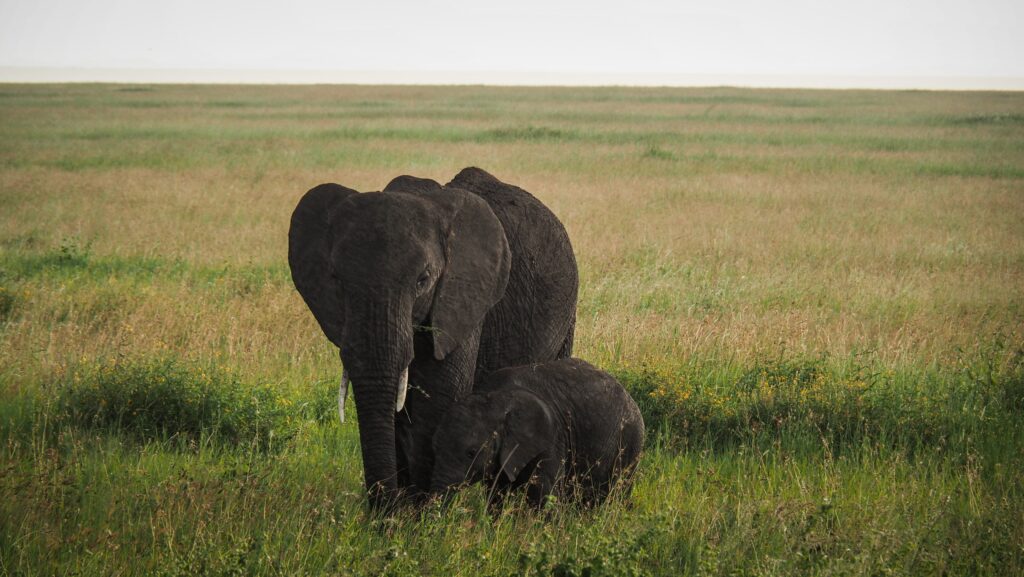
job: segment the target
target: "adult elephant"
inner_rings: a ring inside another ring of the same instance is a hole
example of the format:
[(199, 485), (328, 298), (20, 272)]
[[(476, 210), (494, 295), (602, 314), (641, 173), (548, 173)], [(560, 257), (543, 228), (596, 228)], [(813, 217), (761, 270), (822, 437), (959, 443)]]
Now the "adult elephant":
[(559, 219), (529, 192), (502, 182), (479, 168), (466, 168), (444, 187), (434, 181), (406, 176), (396, 178), (381, 192), (360, 193), (336, 184), (318, 185), (303, 196), (292, 215), (289, 237), (289, 260), (293, 281), (328, 339), (338, 347), (344, 368), (338, 405), (343, 418), (348, 381), (354, 391), (367, 493), (372, 508), (385, 509), (402, 497), (416, 497), (428, 491), (433, 461), (431, 441), (435, 428), (452, 402), (468, 393), (476, 378), (500, 368), (571, 356), (578, 284), (577, 267), (569, 239)]

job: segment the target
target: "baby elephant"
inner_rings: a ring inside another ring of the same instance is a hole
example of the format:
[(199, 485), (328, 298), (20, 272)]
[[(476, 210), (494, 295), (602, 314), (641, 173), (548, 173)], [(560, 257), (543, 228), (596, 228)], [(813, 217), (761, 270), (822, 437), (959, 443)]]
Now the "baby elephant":
[(459, 402), (448, 412), (433, 438), (434, 464), (431, 489), (434, 494), (444, 494), (464, 483), (485, 482), (490, 489), (489, 500), (492, 506), (500, 506), (505, 494), (526, 484), (528, 501), (539, 509), (551, 493), (590, 506), (603, 501), (618, 480), (628, 489), (644, 442), (644, 424), (637, 405), (621, 385), (610, 375), (579, 359), (563, 359), (546, 363), (502, 369), (483, 379), (469, 396)]

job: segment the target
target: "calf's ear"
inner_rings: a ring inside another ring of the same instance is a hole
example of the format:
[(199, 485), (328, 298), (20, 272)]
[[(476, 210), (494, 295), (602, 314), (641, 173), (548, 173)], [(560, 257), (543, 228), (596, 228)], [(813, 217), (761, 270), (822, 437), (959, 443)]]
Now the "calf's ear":
[(558, 433), (554, 416), (546, 403), (533, 394), (525, 391), (515, 393), (506, 414), (503, 433), (499, 441), (499, 470), (511, 483), (517, 479), (540, 458), (562, 458), (552, 452), (557, 443), (556, 437)]

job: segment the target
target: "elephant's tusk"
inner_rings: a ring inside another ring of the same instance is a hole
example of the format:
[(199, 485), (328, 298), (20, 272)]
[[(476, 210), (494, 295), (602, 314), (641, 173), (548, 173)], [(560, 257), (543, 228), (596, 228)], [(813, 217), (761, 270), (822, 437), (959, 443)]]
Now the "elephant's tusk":
[(408, 367), (402, 373), (399, 379), (396, 401), (396, 413), (402, 410), (405, 404), (408, 384)]
[[(343, 370), (339, 388), (339, 397), (338, 404), (340, 421), (344, 424), (345, 420), (344, 411), (349, 382), (350, 382), (347, 371)], [(402, 372), (399, 380), (396, 401), (396, 412), (401, 411), (404, 407), (408, 385), (408, 368)]]
[(338, 402), (339, 414), (341, 423), (345, 423), (345, 404), (348, 390), (349, 378), (346, 370), (343, 370), (339, 388), (339, 398)]

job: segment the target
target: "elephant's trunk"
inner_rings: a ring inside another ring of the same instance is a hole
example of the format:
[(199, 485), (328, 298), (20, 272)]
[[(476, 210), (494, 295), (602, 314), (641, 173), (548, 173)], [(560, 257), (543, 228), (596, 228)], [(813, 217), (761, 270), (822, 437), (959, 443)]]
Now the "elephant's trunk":
[(397, 495), (397, 473), (395, 431), (395, 398), (393, 394), (381, 394), (382, 390), (396, 391), (397, 377), (379, 382), (353, 380), (353, 390), (357, 413), (366, 490), (372, 507), (377, 510), (388, 510)]
[(395, 414), (404, 404), (408, 378), (408, 369), (413, 357), (412, 330), (408, 320), (411, 316), (411, 302), (406, 302), (382, 291), (385, 298), (378, 300), (366, 299), (361, 306), (348, 302), (347, 316), (349, 321), (341, 351), (342, 360), (353, 391), (358, 421), (366, 487), (371, 505), (377, 510), (388, 509), (397, 497), (398, 483), (395, 424)]

